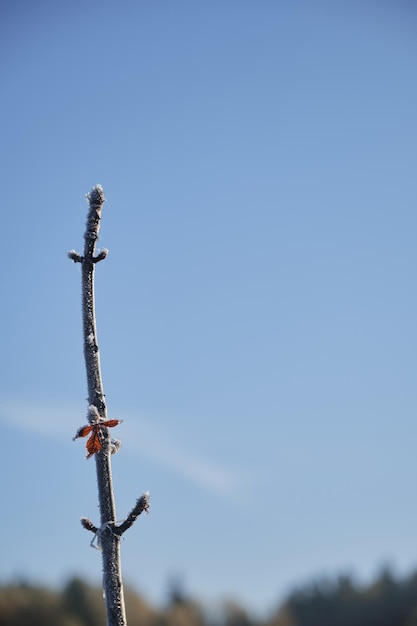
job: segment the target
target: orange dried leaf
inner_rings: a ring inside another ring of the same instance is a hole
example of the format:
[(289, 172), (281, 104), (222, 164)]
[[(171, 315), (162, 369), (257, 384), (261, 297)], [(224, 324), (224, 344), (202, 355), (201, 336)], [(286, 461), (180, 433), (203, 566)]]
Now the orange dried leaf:
[(102, 447), (100, 439), (100, 434), (97, 428), (95, 428), (92, 433), (86, 444), (86, 447), (88, 454), (86, 458), (88, 459), (96, 453), (100, 451)]
[(111, 419), (113, 420), (108, 420), (100, 423), (99, 425), (102, 426), (109, 427), (113, 427), (117, 425), (123, 421), (124, 420)]
[(73, 439), (74, 440), (80, 437), (84, 437), (88, 435), (94, 428), (94, 425), (88, 425), (86, 426), (80, 427)]

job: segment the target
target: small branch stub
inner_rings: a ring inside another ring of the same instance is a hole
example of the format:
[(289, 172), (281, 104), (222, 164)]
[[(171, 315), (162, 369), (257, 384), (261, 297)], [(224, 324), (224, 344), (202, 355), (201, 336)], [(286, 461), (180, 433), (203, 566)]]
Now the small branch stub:
[(103, 260), (107, 257), (109, 252), (108, 249), (104, 248), (103, 250), (99, 251), (97, 255), (92, 259), (93, 263), (97, 263)]
[(83, 259), (83, 256), (74, 250), (72, 250), (67, 253), (67, 254), (70, 259), (75, 263), (82, 263)]
[(81, 520), (80, 520), (82, 525), (85, 529), (90, 531), (94, 533), (94, 534), (97, 533), (98, 530), (96, 526), (87, 518), (81, 518)]
[(150, 505), (150, 496), (149, 492), (145, 492), (137, 501), (134, 507), (124, 522), (118, 526), (114, 528), (114, 533), (121, 536), (123, 533), (131, 527), (139, 515), (144, 512), (148, 513)]

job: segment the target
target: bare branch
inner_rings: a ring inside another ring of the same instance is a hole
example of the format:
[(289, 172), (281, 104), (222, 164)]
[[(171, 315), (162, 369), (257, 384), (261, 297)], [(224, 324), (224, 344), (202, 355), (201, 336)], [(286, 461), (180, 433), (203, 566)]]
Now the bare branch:
[(105, 198), (102, 186), (96, 185), (87, 196), (89, 207), (85, 234), (84, 256), (72, 251), (67, 255), (75, 262), (80, 262), (82, 266), (82, 300), (84, 353), (87, 377), (88, 395), (88, 421), (90, 426), (84, 427), (77, 433), (76, 438), (94, 430), (93, 434), (99, 437), (99, 445), (95, 445), (94, 441), (90, 442), (89, 456), (94, 452), (96, 467), (101, 523), (99, 529), (84, 517), (81, 522), (86, 529), (94, 532), (97, 543), (102, 552), (103, 566), (103, 586), (107, 618), (107, 626), (126, 626), (120, 556), (120, 537), (113, 532), (116, 516), (110, 458), (112, 445), (108, 428), (99, 428), (98, 423), (107, 421), (107, 410), (102, 381), (95, 315), (94, 296), (94, 271), (96, 263), (107, 257), (107, 250), (94, 255), (100, 227), (101, 213)]
[(81, 520), (80, 520), (82, 525), (85, 529), (90, 531), (94, 533), (95, 535), (98, 531), (98, 528), (87, 518), (81, 518)]
[(133, 525), (139, 515), (144, 512), (148, 513), (150, 506), (150, 496), (149, 492), (145, 492), (137, 501), (134, 507), (124, 522), (118, 526), (114, 527), (113, 532), (120, 536)]
[(78, 263), (76, 262), (82, 263), (83, 259), (82, 255), (75, 251), (76, 250), (72, 250), (67, 253), (68, 257), (76, 263)]
[(107, 257), (109, 251), (105, 248), (94, 255), (100, 227), (101, 213), (105, 198), (102, 186), (96, 185), (87, 196), (89, 207), (85, 235), (84, 255), (72, 250), (68, 253), (69, 258), (77, 263), (81, 263), (82, 286), (83, 340), (88, 392), (88, 403), (87, 424), (79, 428), (74, 439), (90, 436), (86, 444), (88, 458), (95, 456), (100, 512), (100, 526), (96, 526), (87, 518), (80, 519), (82, 526), (94, 534), (91, 545), (102, 551), (103, 567), (103, 586), (107, 617), (107, 626), (126, 626), (120, 558), (120, 544), (121, 536), (134, 522), (141, 513), (149, 511), (149, 493), (145, 493), (137, 501), (134, 507), (124, 522), (116, 526), (116, 512), (112, 482), (111, 455), (120, 449), (121, 443), (118, 439), (112, 440), (109, 433), (109, 429), (119, 424), (122, 420), (108, 419), (106, 402), (102, 382), (99, 351), (96, 327), (94, 296), (94, 272), (96, 264)]
[(95, 263), (99, 262), (103, 260), (107, 257), (109, 252), (107, 249), (103, 249), (94, 257), (93, 258), (93, 263)]

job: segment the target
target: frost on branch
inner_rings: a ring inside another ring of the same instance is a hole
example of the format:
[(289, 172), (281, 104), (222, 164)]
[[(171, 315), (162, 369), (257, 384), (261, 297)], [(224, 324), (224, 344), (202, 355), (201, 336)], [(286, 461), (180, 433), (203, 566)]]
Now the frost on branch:
[(135, 505), (124, 522), (118, 526), (114, 528), (114, 533), (118, 535), (122, 535), (127, 529), (131, 527), (139, 515), (144, 512), (148, 513), (150, 506), (150, 496), (149, 492), (145, 492), (137, 501)]
[(82, 526), (94, 534), (92, 545), (102, 549), (103, 571), (103, 587), (107, 616), (107, 625), (112, 626), (126, 626), (120, 558), (120, 537), (125, 530), (130, 527), (138, 516), (149, 509), (149, 495), (145, 494), (138, 500), (125, 521), (117, 526), (111, 469), (110, 452), (114, 453), (121, 447), (118, 439), (112, 440), (107, 429), (117, 426), (122, 420), (107, 420), (107, 410), (101, 375), (98, 343), (95, 318), (94, 277), (95, 265), (109, 254), (106, 249), (96, 251), (96, 244), (99, 237), (102, 209), (105, 198), (102, 186), (96, 184), (86, 196), (89, 206), (84, 237), (84, 249), (82, 255), (73, 250), (68, 253), (70, 259), (81, 264), (83, 339), (83, 345), (86, 368), (89, 406), (86, 423), (79, 428), (73, 439), (86, 438), (87, 458), (95, 457), (99, 504), (101, 525), (96, 526), (87, 518), (81, 518)]
[[(150, 493), (147, 491), (138, 499), (134, 507), (125, 520), (118, 526), (112, 521), (107, 522), (99, 529), (86, 517), (81, 518), (81, 523), (84, 528), (92, 532), (97, 536), (99, 536), (100, 532), (106, 527), (110, 528), (113, 535), (121, 537), (126, 530), (127, 530), (131, 527), (139, 515), (144, 512), (148, 514), (150, 506)], [(94, 542), (94, 538), (93, 537), (92, 546)]]
[(102, 185), (98, 184), (92, 188), (90, 192), (86, 194), (86, 198), (90, 206), (101, 206), (105, 201), (104, 191)]
[(98, 254), (94, 257), (93, 258), (93, 263), (97, 263), (103, 260), (107, 257), (109, 252), (108, 249), (105, 248), (98, 252)]
[(119, 439), (112, 439), (110, 443), (110, 450), (111, 454), (115, 454), (121, 449), (122, 445), (122, 441)]
[(80, 519), (82, 526), (87, 530), (92, 531), (90, 532), (96, 533), (98, 529), (97, 528), (88, 518), (84, 518), (84, 517)]
[(80, 264), (83, 260), (83, 256), (74, 250), (70, 250), (67, 254), (70, 259), (75, 263), (79, 262)]

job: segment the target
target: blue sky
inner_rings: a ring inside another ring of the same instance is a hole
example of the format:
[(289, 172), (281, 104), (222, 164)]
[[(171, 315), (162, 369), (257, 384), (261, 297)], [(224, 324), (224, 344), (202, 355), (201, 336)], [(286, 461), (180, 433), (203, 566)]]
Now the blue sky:
[(151, 512), (126, 533), (122, 551), (124, 578), (154, 602), (164, 599), (168, 577), (179, 574), (189, 592), (205, 600), (232, 596), (258, 612), (273, 608), (291, 586), (317, 576), (348, 572), (365, 581), (387, 562), (402, 574), (417, 566), (416, 435), (416, 210), (415, 166), (417, 154), (417, 11), (413, 2), (267, 1), (5, 2), (0, 10), (2, 225), (0, 418), (2, 433), (3, 500), (0, 581), (18, 577), (58, 584), (74, 573), (99, 582), (102, 561), (78, 521), (82, 515), (98, 521), (95, 472), (81, 441), (70, 440), (87, 415), (86, 388), (81, 338), (80, 269), (65, 257), (68, 249), (82, 250), (87, 205), (83, 195), (100, 182), (106, 194), (99, 245), (111, 251), (96, 273), (97, 319), (104, 383), (110, 417), (125, 420), (116, 430), (124, 446), (113, 462), (118, 517), (122, 520), (142, 491), (151, 491)]

